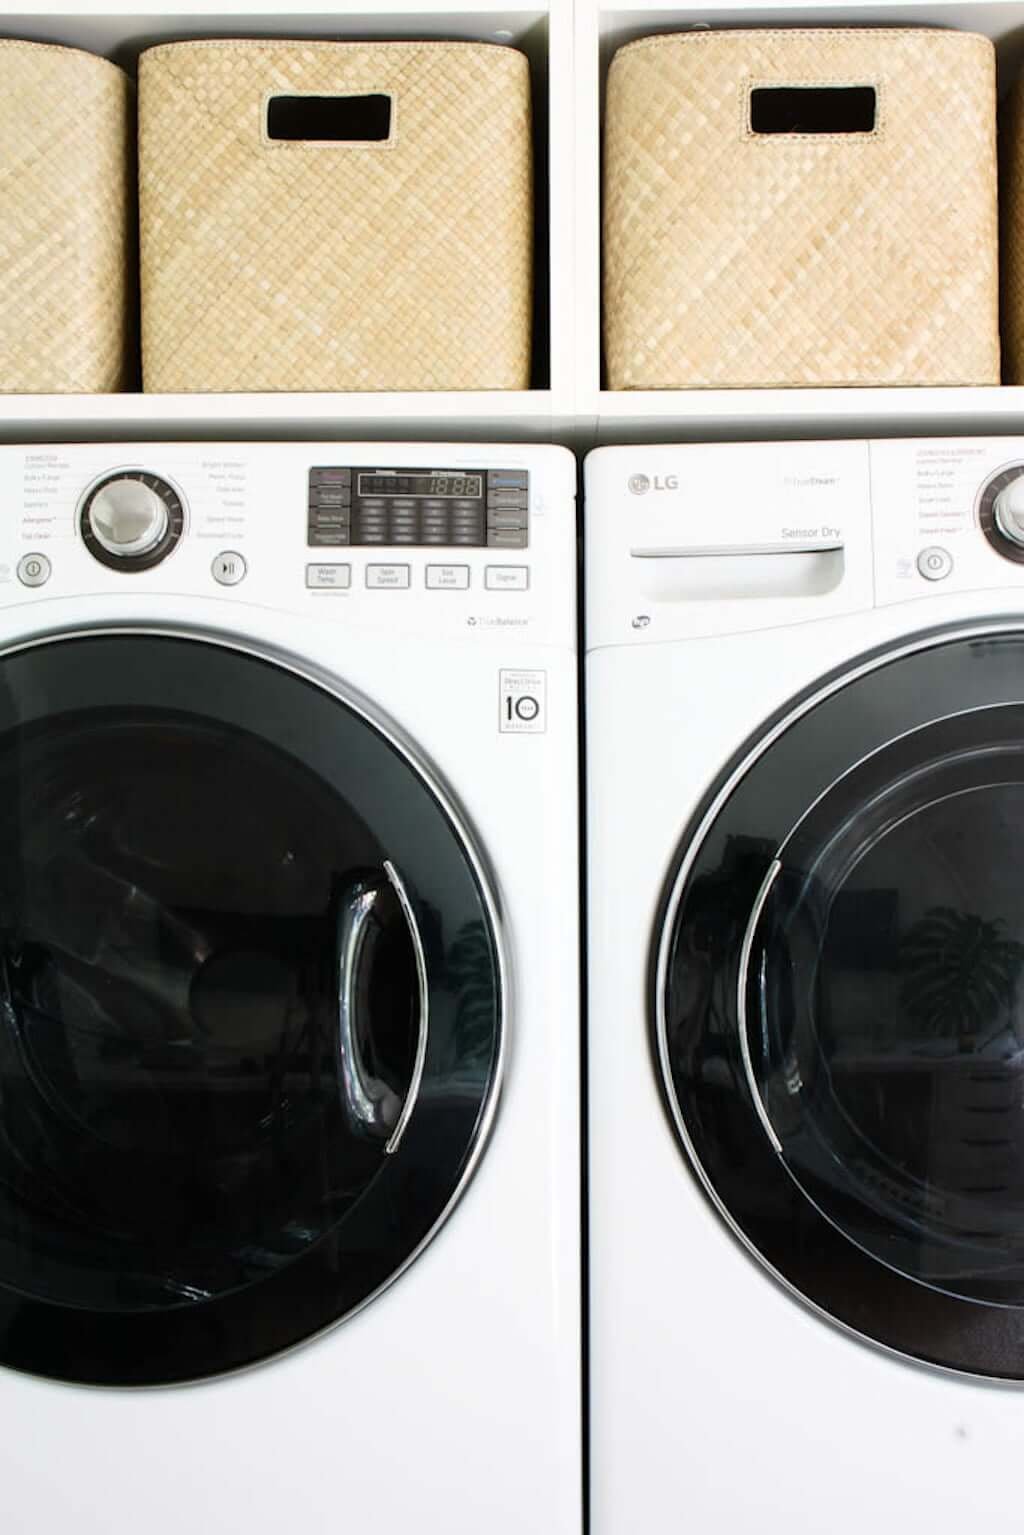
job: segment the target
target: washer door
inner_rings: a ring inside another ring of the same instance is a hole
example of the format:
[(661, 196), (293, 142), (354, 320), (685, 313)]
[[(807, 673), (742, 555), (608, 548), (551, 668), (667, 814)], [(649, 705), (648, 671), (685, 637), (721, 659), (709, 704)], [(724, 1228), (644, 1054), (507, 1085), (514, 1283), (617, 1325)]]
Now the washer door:
[(279, 664), (218, 642), (140, 634), (99, 634), (43, 643), (5, 654), (0, 669), (0, 1364), (87, 1383), (158, 1384), (228, 1371), (290, 1347), (362, 1306), (401, 1272), (438, 1227), (470, 1173), (490, 1116), (501, 1045), (501, 969), (493, 902), (468, 843), (427, 774), (357, 706)]
[(747, 1244), (786, 1282), (829, 1316), (877, 1342), (923, 1360), (973, 1373), (1024, 1379), (1024, 635), (1003, 633), (931, 640), (925, 648), (884, 659), (802, 704), (744, 759), (709, 804), (671, 884), (655, 974), (658, 1045), (670, 1110), (708, 1190)]

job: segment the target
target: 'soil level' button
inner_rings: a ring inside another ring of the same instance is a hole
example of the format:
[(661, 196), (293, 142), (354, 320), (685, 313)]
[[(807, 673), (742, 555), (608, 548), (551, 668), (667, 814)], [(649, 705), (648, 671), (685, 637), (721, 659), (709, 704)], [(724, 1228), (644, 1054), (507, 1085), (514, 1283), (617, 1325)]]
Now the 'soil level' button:
[(922, 577), (930, 581), (940, 581), (949, 576), (953, 569), (953, 559), (947, 550), (940, 546), (930, 546), (920, 551), (917, 557), (917, 569)]
[(29, 587), (40, 587), (47, 582), (51, 574), (51, 563), (46, 555), (39, 553), (30, 553), (23, 556), (19, 561), (17, 567), (17, 575), (22, 584)]

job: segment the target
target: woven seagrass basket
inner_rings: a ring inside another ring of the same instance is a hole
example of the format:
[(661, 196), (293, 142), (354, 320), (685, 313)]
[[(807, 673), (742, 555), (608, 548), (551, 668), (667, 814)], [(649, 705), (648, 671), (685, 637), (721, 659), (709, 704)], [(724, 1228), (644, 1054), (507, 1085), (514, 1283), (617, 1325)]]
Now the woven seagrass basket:
[(68, 48), (0, 38), (0, 393), (80, 393), (117, 391), (130, 381), (135, 286), (134, 253), (133, 94), (127, 75), (104, 59)]
[(532, 289), (532, 180), (528, 62), (515, 49), (481, 44), (424, 42), (356, 43), (225, 40), (163, 45), (142, 54), (139, 80), (143, 362), (144, 389), (168, 391), (515, 389), (529, 384)]
[(1001, 186), (1000, 191), (1002, 276), (1001, 307), (1004, 383), (1024, 384), (1024, 80), (1009, 92), (1002, 106), (1001, 137)]
[(990, 40), (971, 35), (916, 28), (694, 32), (649, 38), (624, 46), (612, 60), (607, 91), (604, 197), (604, 336), (608, 384), (613, 389), (851, 385), (952, 385), (999, 382), (994, 52)]

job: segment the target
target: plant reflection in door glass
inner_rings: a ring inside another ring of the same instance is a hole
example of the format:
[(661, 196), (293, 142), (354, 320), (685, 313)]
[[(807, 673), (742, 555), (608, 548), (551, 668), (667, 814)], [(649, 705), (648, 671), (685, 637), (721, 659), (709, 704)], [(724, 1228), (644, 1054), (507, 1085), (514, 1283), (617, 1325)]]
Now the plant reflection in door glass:
[(447, 956), (449, 977), (458, 997), (456, 1013), (456, 1033), (460, 1055), (465, 1062), (486, 1060), (492, 1048), (494, 1021), (493, 958), (491, 940), (482, 922), (474, 921), (464, 926), (457, 935)]
[(960, 1053), (979, 1051), (1006, 1031), (1020, 1044), (1022, 1031), (1016, 1008), (1016, 991), (1024, 959), (1024, 945), (1005, 936), (1003, 919), (985, 920), (978, 915), (943, 906), (931, 908), (905, 935), (900, 946), (901, 1000), (909, 1017), (930, 1037), (955, 1039)]

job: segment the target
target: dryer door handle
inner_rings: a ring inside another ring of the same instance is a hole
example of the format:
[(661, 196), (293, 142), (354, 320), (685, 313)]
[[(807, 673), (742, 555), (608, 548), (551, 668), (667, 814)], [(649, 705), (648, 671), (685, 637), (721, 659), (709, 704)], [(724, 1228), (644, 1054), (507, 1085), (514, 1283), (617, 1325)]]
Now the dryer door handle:
[(744, 1072), (755, 1111), (776, 1154), (782, 1154), (782, 1145), (773, 1125), (755, 1074), (750, 1044), (747, 1005), (750, 966), (757, 930), (765, 907), (782, 866), (777, 857), (769, 867), (753, 905), (742, 943), (738, 970), (736, 1003), (739, 1041)]
[(843, 542), (834, 540), (813, 541), (781, 541), (740, 544), (642, 547), (630, 548), (630, 556), (635, 559), (660, 560), (691, 559), (744, 559), (766, 557), (813, 556), (842, 554), (845, 547)]
[(375, 1072), (367, 1058), (364, 980), (382, 929), (378, 903), (385, 886), (377, 876), (363, 873), (351, 882), (342, 900), (337, 925), (338, 1026), (337, 1035), (338, 1065), (347, 1117), (356, 1129), (366, 1136), (386, 1137), (385, 1154), (396, 1152), (418, 1099), (429, 1036), (429, 997), (423, 941), (403, 880), (394, 865), (387, 860), (382, 867), (396, 897), (408, 930), (416, 969), (418, 1033), (413, 1065), (404, 1100)]

